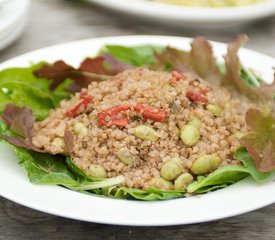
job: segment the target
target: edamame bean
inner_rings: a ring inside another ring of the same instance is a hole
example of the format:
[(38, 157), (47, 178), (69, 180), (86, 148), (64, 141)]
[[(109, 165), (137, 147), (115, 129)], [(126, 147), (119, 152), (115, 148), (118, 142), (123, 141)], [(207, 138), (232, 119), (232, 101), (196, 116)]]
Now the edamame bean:
[(161, 87), (165, 90), (170, 90), (174, 88), (169, 84), (166, 84)]
[(189, 184), (193, 181), (193, 176), (189, 173), (184, 173), (180, 175), (175, 181), (174, 185), (174, 189), (178, 191), (185, 191), (185, 190)]
[(88, 130), (87, 128), (83, 123), (79, 122), (80, 123), (76, 123), (73, 127), (74, 132), (77, 134), (82, 135), (86, 135), (88, 134)]
[(136, 127), (133, 134), (137, 137), (141, 139), (146, 140), (157, 141), (159, 138), (159, 136), (157, 132), (152, 128), (144, 125), (141, 125)]
[(160, 177), (156, 177), (158, 178), (153, 178), (151, 179), (149, 184), (152, 186), (154, 186), (156, 188), (164, 190), (173, 190), (173, 186), (172, 182), (166, 180)]
[(221, 160), (219, 157), (212, 155), (202, 155), (194, 161), (192, 165), (190, 170), (195, 174), (197, 175), (206, 174), (212, 172), (217, 169), (220, 164), (221, 164)]
[(180, 137), (183, 143), (188, 146), (192, 146), (196, 144), (199, 141), (200, 137), (200, 133), (198, 128), (193, 125), (188, 125), (190, 124), (186, 125), (182, 128), (180, 133)]
[(158, 105), (158, 101), (155, 99), (151, 99), (147, 102), (152, 106), (157, 106)]
[(199, 129), (200, 128), (202, 123), (197, 117), (193, 117), (193, 119), (187, 123), (189, 124), (187, 125), (192, 125)]
[(224, 105), (225, 109), (230, 109), (231, 108), (231, 104), (228, 102), (227, 101)]
[(65, 149), (63, 148), (65, 148), (65, 144), (64, 139), (60, 137), (56, 137), (52, 142), (53, 145), (59, 148)]
[(217, 105), (212, 104), (208, 104), (206, 107), (207, 110), (215, 116), (221, 116), (223, 113), (223, 109)]
[(118, 157), (122, 163), (124, 163), (126, 165), (133, 166), (135, 162), (135, 158), (126, 147), (122, 148), (118, 151)]
[(245, 134), (239, 131), (236, 131), (234, 134), (235, 137), (239, 139), (243, 137)]
[(100, 165), (91, 165), (89, 168), (89, 174), (91, 177), (98, 178), (107, 178), (107, 174), (105, 168)]
[(178, 158), (172, 158), (165, 163), (161, 169), (161, 175), (164, 179), (169, 180), (173, 180), (177, 178), (182, 172), (183, 170), (183, 166), (180, 159)]

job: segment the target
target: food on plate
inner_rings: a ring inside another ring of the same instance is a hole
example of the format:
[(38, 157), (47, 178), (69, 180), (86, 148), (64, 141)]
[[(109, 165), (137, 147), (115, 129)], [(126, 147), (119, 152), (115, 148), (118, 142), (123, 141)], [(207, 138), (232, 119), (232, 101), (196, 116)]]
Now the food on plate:
[(221, 7), (238, 7), (250, 5), (260, 3), (265, 1), (263, 0), (217, 0), (195, 0), (191, 1), (187, 0), (152, 0), (150, 1), (165, 3), (179, 5), (183, 6), (198, 7), (214, 7), (212, 8)]
[(16, 68), (3, 70), (0, 74), (0, 109), (2, 121), (0, 123), (0, 138), (13, 146), (22, 165), (33, 183), (60, 185), (77, 191), (117, 198), (148, 200), (170, 199), (202, 193), (225, 187), (250, 175), (258, 182), (265, 181), (272, 176), (274, 169), (275, 130), (274, 101), (275, 83), (269, 85), (264, 83), (258, 74), (242, 65), (237, 56), (238, 50), (247, 39), (243, 34), (229, 45), (224, 63), (218, 63), (212, 53), (211, 44), (201, 36), (193, 39), (190, 52), (169, 47), (147, 45), (130, 47), (110, 45), (103, 46), (96, 57), (85, 59), (77, 69), (61, 61), (50, 64), (42, 62), (27, 68)]
[[(135, 70), (127, 70), (103, 82), (92, 82), (88, 87), (77, 93), (69, 100), (61, 101), (59, 108), (50, 111), (49, 117), (34, 124), (32, 142), (36, 147), (52, 154), (61, 154), (71, 156), (74, 163), (89, 176), (93, 165), (98, 165), (105, 169), (109, 178), (121, 175), (125, 177), (124, 186), (143, 189), (149, 188), (151, 179), (155, 177), (162, 177), (167, 180), (173, 181), (182, 173), (190, 171), (195, 174), (202, 174), (209, 173), (222, 166), (238, 164), (237, 160), (233, 160), (234, 151), (241, 145), (234, 133), (245, 133), (244, 112), (238, 99), (231, 99), (229, 92), (224, 89), (211, 87), (208, 83), (187, 73), (183, 74), (154, 71), (143, 68), (139, 68)], [(64, 138), (66, 132), (73, 136), (73, 144), (68, 155), (68, 147)], [(190, 122), (195, 118), (202, 123), (200, 127)], [(200, 163), (204, 158), (210, 165)], [(83, 102), (83, 96), (92, 100)], [(74, 111), (80, 103), (83, 103), (78, 109)], [(167, 90), (166, 85), (172, 86)], [(217, 107), (219, 114), (214, 111)], [(222, 115), (220, 109), (224, 109)]]

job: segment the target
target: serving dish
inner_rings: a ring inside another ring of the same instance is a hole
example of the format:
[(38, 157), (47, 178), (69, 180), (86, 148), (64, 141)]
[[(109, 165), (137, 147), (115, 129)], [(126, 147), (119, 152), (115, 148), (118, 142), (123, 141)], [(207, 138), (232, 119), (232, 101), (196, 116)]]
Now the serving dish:
[[(275, 202), (274, 181), (274, 177), (266, 183), (260, 185), (255, 183), (251, 178), (247, 178), (231, 186), (224, 189), (202, 195), (186, 198), (172, 200), (147, 202), (123, 200), (110, 199), (78, 193), (61, 187), (53, 186), (35, 185), (29, 182), (26, 175), (19, 165), (14, 153), (5, 145), (1, 144), (0, 147), (0, 194), (4, 197), (16, 202), (34, 209), (60, 216), (86, 221), (112, 224), (129, 225), (150, 226), (184, 224), (196, 223), (214, 220), (232, 216), (254, 210), (258, 208), (266, 206)], [(43, 49), (28, 53), (10, 60), (0, 65), (0, 69), (16, 66), (28, 66), (30, 61), (35, 62), (44, 61), (53, 62), (57, 60), (62, 59), (71, 64), (76, 66), (84, 57), (95, 55), (102, 45), (108, 44), (131, 45), (149, 44), (174, 46), (180, 49), (188, 49), (191, 39), (176, 37), (154, 36), (126, 36), (124, 37), (116, 37), (93, 39), (67, 43)], [(257, 71), (261, 72), (264, 79), (271, 83), (273, 76), (273, 72), (272, 68), (275, 64), (274, 59), (243, 48), (240, 52), (240, 57), (243, 63), (247, 67), (254, 67)], [(226, 45), (218, 43), (213, 43), (215, 55), (221, 60), (223, 55), (226, 51)]]
[(130, 0), (132, 1), (124, 0), (117, 1), (103, 0), (87, 0), (90, 2), (109, 9), (122, 13), (135, 16), (140, 18), (149, 20), (159, 24), (168, 24), (182, 27), (206, 29), (212, 29), (216, 28), (221, 29), (225, 27), (234, 27), (243, 25), (253, 21), (273, 15), (275, 12), (275, 0), (268, 0), (262, 3), (243, 7), (213, 8), (204, 8), (180, 6), (143, 0)]

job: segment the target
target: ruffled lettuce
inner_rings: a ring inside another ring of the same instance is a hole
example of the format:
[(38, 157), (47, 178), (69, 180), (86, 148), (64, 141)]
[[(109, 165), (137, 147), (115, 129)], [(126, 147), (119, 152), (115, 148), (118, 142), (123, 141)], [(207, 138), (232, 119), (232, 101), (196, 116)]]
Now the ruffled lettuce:
[[(10, 103), (5, 105), (3, 112), (1, 116), (1, 120), (3, 121), (2, 126), (0, 133), (0, 138), (2, 138), (9, 142), (18, 147), (22, 147), (28, 149), (38, 152), (43, 152), (43, 150), (38, 148), (32, 144), (32, 128), (35, 121), (35, 118), (31, 109), (27, 107), (19, 107)], [(4, 127), (4, 123), (5, 123), (7, 127)], [(7, 129), (12, 130), (7, 132)]]
[(156, 60), (152, 68), (156, 70), (175, 70), (182, 73), (187, 72), (192, 73), (196, 77), (201, 77), (215, 85), (219, 85), (223, 76), (220, 71), (219, 67), (213, 53), (211, 45), (204, 37), (196, 37), (191, 44), (191, 50), (187, 51), (176, 49), (168, 46), (163, 51), (159, 53), (155, 53)]
[(71, 84), (68, 86), (67, 90), (71, 92), (79, 92), (82, 88), (86, 88), (92, 81), (101, 81), (108, 80), (112, 76), (118, 73), (127, 69), (132, 69), (133, 67), (119, 61), (111, 55), (107, 53), (101, 55), (94, 58), (86, 58), (77, 69), (60, 60), (52, 64), (45, 63), (39, 68), (34, 70), (33, 73), (36, 77), (41, 78), (46, 78), (51, 80), (50, 86), (50, 90), (54, 90), (68, 79), (72, 80)]
[(249, 109), (246, 114), (246, 124), (249, 131), (245, 136), (240, 139), (242, 145), (246, 147), (250, 155), (254, 160), (258, 170), (262, 172), (267, 172), (275, 169), (275, 118), (273, 118), (272, 113), (268, 107), (264, 107), (262, 111), (255, 109)]

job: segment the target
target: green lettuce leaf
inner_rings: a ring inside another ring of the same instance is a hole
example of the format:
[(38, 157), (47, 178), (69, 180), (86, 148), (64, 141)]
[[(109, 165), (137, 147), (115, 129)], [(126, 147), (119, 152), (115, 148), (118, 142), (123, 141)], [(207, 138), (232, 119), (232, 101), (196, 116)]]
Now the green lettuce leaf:
[(74, 175), (67, 166), (65, 162), (64, 156), (60, 156), (47, 154), (43, 153), (39, 153), (16, 147), (14, 147), (17, 156), (19, 160), (19, 164), (25, 169), (28, 175), (30, 182), (37, 184), (56, 185), (60, 185), (73, 190), (77, 190), (82, 191), (108, 187), (120, 184), (124, 181), (124, 178), (121, 176), (114, 178), (109, 178), (105, 180), (95, 181), (86, 178), (82, 178)]
[(74, 163), (72, 158), (70, 157), (66, 157), (66, 163), (69, 168), (75, 175), (83, 177), (89, 179), (94, 180), (93, 178), (88, 175)]
[(26, 106), (32, 108), (35, 115), (38, 120), (41, 120), (47, 116), (50, 109), (58, 106), (60, 101), (65, 98), (69, 97), (71, 95), (65, 90), (71, 81), (69, 79), (57, 87), (53, 92), (49, 88), (51, 82), (47, 79), (39, 79), (33, 75), (33, 71), (38, 68), (45, 63), (40, 63), (34, 65), (30, 67), (22, 68), (11, 68), (0, 71), (0, 115), (4, 108), (7, 103), (13, 103), (19, 106)]
[(253, 160), (246, 149), (244, 147), (240, 147), (236, 152), (233, 158), (240, 161), (243, 163), (243, 166), (235, 165), (237, 166), (226, 166), (219, 169), (213, 172), (206, 177), (204, 176), (199, 176), (197, 180), (189, 185), (186, 192), (193, 193), (203, 193), (226, 187), (250, 175), (258, 182), (263, 182), (268, 180), (274, 173), (274, 171), (264, 173), (259, 171), (256, 166)]
[[(103, 191), (99, 193), (103, 195), (109, 197), (121, 199), (137, 199), (147, 201), (156, 200), (160, 200), (176, 198), (184, 196), (184, 194), (180, 192), (174, 191), (166, 191), (154, 188), (150, 188), (146, 190), (142, 190), (138, 189), (123, 187), (114, 186), (112, 187), (106, 188), (106, 187), (101, 190)], [(89, 176), (74, 163), (71, 157), (67, 157), (66, 160), (66, 164), (75, 175), (86, 178), (87, 179), (95, 180), (95, 179)]]
[(240, 72), (240, 76), (243, 81), (248, 85), (254, 88), (260, 87), (259, 86), (263, 81), (260, 76), (257, 75), (253, 69), (248, 69), (243, 66), (241, 66)]
[[(178, 198), (184, 196), (184, 194), (180, 192), (176, 191), (166, 191), (154, 188), (150, 188), (146, 190), (142, 190), (138, 189), (123, 187), (113, 186), (115, 187), (103, 188), (101, 193), (99, 194), (101, 194), (105, 196), (114, 198), (123, 199), (137, 199), (146, 201), (157, 200), (163, 200), (167, 199)], [(67, 157), (66, 160), (66, 164), (75, 175), (82, 177), (85, 179), (88, 179), (95, 180), (95, 179), (89, 176), (74, 163), (71, 157)]]
[(102, 194), (108, 197), (116, 198), (121, 199), (134, 199), (146, 201), (160, 200), (164, 200), (177, 198), (184, 197), (184, 193), (176, 191), (169, 190), (163, 190), (157, 189), (152, 187), (145, 190), (123, 187), (112, 187), (110, 188), (106, 188), (102, 190)]
[(124, 63), (138, 67), (155, 63), (155, 53), (160, 53), (163, 49), (163, 47), (152, 45), (141, 45), (132, 47), (128, 47), (117, 45), (105, 45), (101, 50), (102, 53), (107, 53), (111, 54), (111, 55)]
[(74, 188), (78, 186), (78, 184), (75, 179), (73, 174), (72, 174), (64, 163), (64, 158), (60, 156), (55, 156), (48, 154), (43, 154), (31, 151), (26, 150), (21, 148), (15, 148), (16, 155), (17, 155), (20, 161), (20, 165), (27, 171), (29, 179), (32, 183), (38, 184), (61, 185), (70, 188)]
[[(113, 178), (111, 181), (111, 178), (107, 179), (97, 178), (92, 177), (87, 174), (81, 169), (76, 165), (71, 157), (66, 157), (66, 164), (70, 170), (71, 170), (74, 175), (75, 176), (83, 182), (83, 179), (85, 182), (85, 179), (93, 181), (97, 181), (98, 183), (98, 188), (101, 188), (106, 186), (103, 186), (107, 183), (115, 182), (114, 181), (114, 179), (120, 183), (124, 181), (124, 177), (120, 176), (116, 177), (118, 178)], [(102, 187), (101, 186), (101, 184), (103, 184)], [(115, 185), (117, 184), (112, 184)]]
[[(111, 178), (104, 180), (97, 181), (82, 177), (74, 174), (67, 165), (64, 156), (58, 155), (51, 155), (47, 153), (41, 153), (18, 147), (10, 144), (5, 140), (0, 138), (0, 142), (1, 141), (10, 145), (14, 150), (19, 160), (19, 164), (25, 169), (28, 175), (30, 182), (37, 184), (56, 185), (60, 185), (73, 190), (82, 191), (113, 186), (122, 183), (124, 180), (124, 178), (120, 176), (115, 178)], [(0, 134), (11, 136), (15, 136), (2, 121), (0, 121)]]
[(251, 176), (258, 182), (262, 182), (266, 181), (272, 176), (274, 172), (270, 171), (271, 172), (266, 172), (264, 173), (259, 171), (256, 166), (254, 161), (247, 151), (244, 147), (240, 147), (236, 152), (234, 156), (234, 158), (242, 162), (247, 169)]
[(52, 97), (44, 91), (37, 88), (31, 85), (19, 82), (14, 82), (5, 82), (0, 84), (0, 88), (8, 89), (7, 93), (0, 91), (0, 109), (4, 109), (5, 105), (8, 103), (18, 103), (19, 106), (28, 106), (32, 108), (35, 115), (37, 119), (41, 119), (45, 118), (48, 114), (50, 108), (54, 108), (55, 106)]
[(36, 87), (39, 89), (46, 89), (49, 87), (50, 83), (47, 79), (39, 79), (39, 80), (34, 76), (32, 72), (36, 69), (40, 67), (44, 64), (44, 62), (40, 62), (42, 63), (35, 64), (29, 67), (23, 68), (19, 68), (13, 67), (15, 68), (9, 68), (5, 69), (0, 72), (0, 83), (13, 81), (15, 82), (19, 82), (31, 85)]
[(247, 168), (243, 166), (225, 166), (211, 173), (206, 177), (198, 177), (197, 181), (195, 181), (188, 186), (187, 188), (187, 192), (192, 193), (202, 193), (214, 190), (219, 188), (223, 188), (237, 182), (242, 179), (248, 176), (249, 172)]

